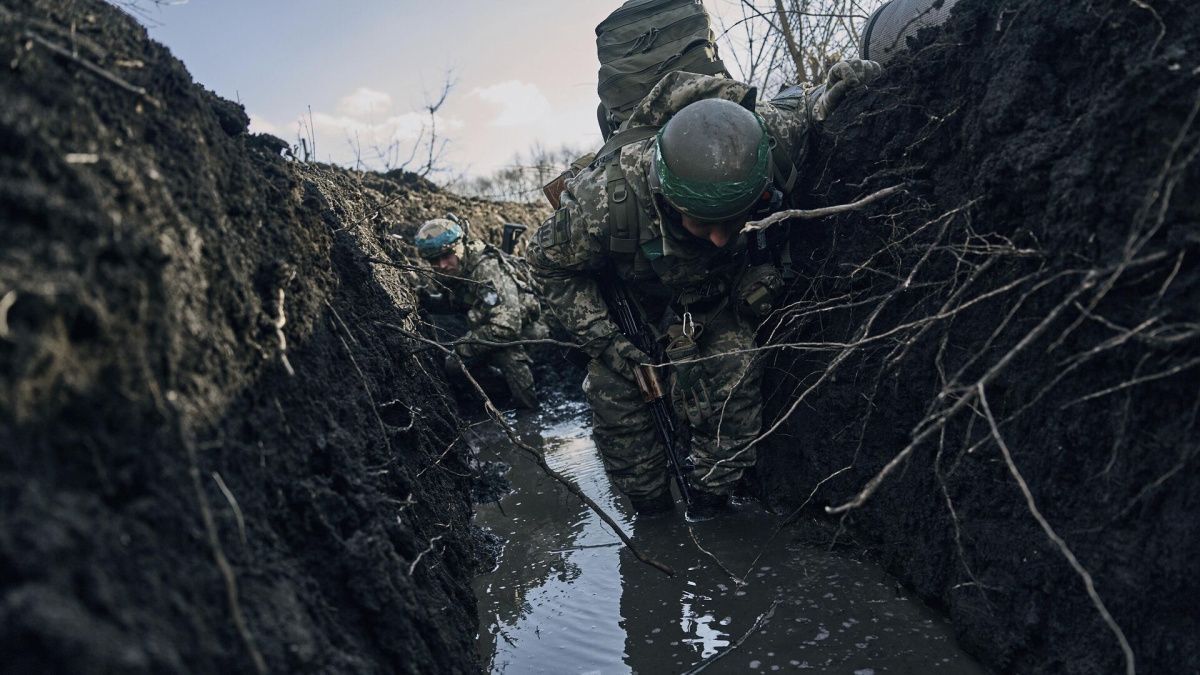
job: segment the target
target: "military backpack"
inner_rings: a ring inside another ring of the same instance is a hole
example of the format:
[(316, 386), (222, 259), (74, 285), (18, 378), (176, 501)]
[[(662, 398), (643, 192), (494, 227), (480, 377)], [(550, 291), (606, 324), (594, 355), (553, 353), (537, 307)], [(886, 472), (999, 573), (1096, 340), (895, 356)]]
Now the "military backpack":
[(666, 74), (676, 70), (711, 75), (728, 73), (719, 56), (709, 16), (702, 3), (696, 0), (628, 0), (596, 27), (597, 54), (600, 62), (597, 91), (602, 105), (602, 130), (606, 138), (628, 117), (634, 108)]

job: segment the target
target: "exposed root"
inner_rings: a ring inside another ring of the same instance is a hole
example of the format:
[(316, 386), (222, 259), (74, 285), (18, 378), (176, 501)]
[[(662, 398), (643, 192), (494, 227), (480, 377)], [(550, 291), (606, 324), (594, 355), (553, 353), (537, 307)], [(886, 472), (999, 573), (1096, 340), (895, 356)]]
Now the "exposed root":
[(206, 493), (203, 488), (195, 445), (189, 435), (183, 431), (181, 439), (186, 449), (189, 462), (189, 473), (206, 533), (215, 562), (224, 580), (228, 605), (236, 628), (251, 658), (256, 672), (264, 674), (268, 671), (267, 666), (246, 623), (240, 603), (236, 575), (223, 550), (216, 524)]
[(776, 212), (761, 220), (748, 222), (740, 232), (745, 233), (760, 230), (782, 221), (790, 219), (816, 219), (847, 212), (858, 210), (872, 203), (904, 190), (904, 185), (897, 185), (879, 190), (853, 202), (815, 209), (789, 209)]
[(236, 498), (228, 487), (219, 473), (214, 471), (211, 475), (229, 504), (234, 514), (242, 544), (246, 545), (248, 542), (244, 517), (239, 504)]
[(8, 339), (10, 332), (8, 321), (8, 312), (15, 303), (17, 299), (17, 292), (14, 290), (10, 290), (2, 297), (0, 297), (0, 338)]
[[(463, 374), (483, 401), (485, 410), (507, 436), (511, 443), (535, 460), (540, 469), (578, 498), (611, 529), (638, 560), (670, 576), (674, 576), (675, 572), (671, 567), (645, 555), (630, 539), (615, 520), (568, 478), (557, 472), (548, 465), (542, 453), (521, 439), (489, 397), (484, 389), (464, 366)], [(429, 345), (449, 356), (455, 354), (452, 350), (439, 343), (407, 330), (393, 326), (393, 328), (403, 333), (409, 338)]]
[(768, 621), (772, 618), (775, 610), (782, 600), (776, 598), (768, 608), (761, 614), (756, 619), (747, 631), (732, 645), (723, 651), (716, 654), (690, 669), (685, 671), (683, 675), (693, 675), (701, 672), (714, 663), (737, 649), (750, 637), (755, 633)]
[(1039, 510), (1029, 487), (1015, 464), (1010, 451), (1000, 433), (987, 401), (985, 390), (985, 385), (981, 382), (976, 386), (981, 408), (988, 421), (993, 438), (999, 447), (1010, 473), (1018, 485), (1025, 499), (1028, 509), (1048, 537), (1060, 551), (1070, 565), (1083, 581), (1088, 595), (1101, 617), (1115, 636), (1124, 655), (1126, 675), (1134, 675), (1136, 671), (1134, 653), (1123, 631), (1116, 622), (1096, 591), (1092, 576), (1080, 563), (1066, 543), (1054, 530)]
[(295, 371), (289, 361), (287, 354), (287, 341), (283, 329), (287, 322), (285, 310), (285, 292), (282, 286), (278, 289), (277, 298), (277, 315), (273, 323), (279, 343), (281, 355), (280, 354), (281, 361), (285, 369), (289, 376), (295, 376)]

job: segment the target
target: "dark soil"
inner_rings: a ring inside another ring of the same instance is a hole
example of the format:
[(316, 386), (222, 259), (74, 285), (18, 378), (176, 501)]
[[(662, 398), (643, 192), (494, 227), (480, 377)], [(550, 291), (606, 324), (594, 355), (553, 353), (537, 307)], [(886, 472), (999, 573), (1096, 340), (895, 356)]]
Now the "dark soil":
[(462, 448), (448, 452), (460, 419), (441, 379), (441, 358), (396, 330), (419, 331), (410, 270), (367, 262), (388, 257), (404, 264), (407, 246), (387, 233), (410, 234), (421, 220), (453, 210), (473, 218), (483, 237), (500, 221), (537, 221), (537, 210), (448, 197), (413, 176), (362, 174), (287, 160), (280, 139), (248, 135), (245, 111), (195, 85), (181, 63), (114, 7), (97, 1), (0, 0), (0, 303), (0, 668), (6, 672), (253, 672), (258, 661), (272, 672), (456, 672), (474, 669), (475, 602), (468, 584), (485, 540), (470, 531), (469, 473)]
[(1200, 474), (1197, 470), (1200, 351), (1200, 163), (1200, 13), (1192, 2), (1108, 0), (1072, 3), (963, 0), (944, 34), (924, 33), (910, 62), (895, 64), (871, 90), (852, 99), (829, 121), (807, 177), (813, 205), (841, 204), (891, 184), (906, 183), (910, 191), (855, 214), (793, 226), (801, 275), (775, 341), (802, 345), (772, 353), (769, 420), (789, 415), (760, 455), (759, 474), (769, 495), (789, 503), (803, 502), (821, 479), (850, 466), (817, 490), (820, 503), (837, 506), (849, 500), (917, 435), (925, 436), (860, 508), (850, 510), (844, 524), (923, 597), (948, 611), (967, 647), (1000, 672), (1122, 673), (1126, 665), (1117, 638), (1085, 591), (1085, 584), (1031, 514), (986, 418), (989, 410), (1041, 513), (1094, 579), (1096, 592), (1128, 639), (1142, 673), (1194, 672), (1200, 669), (1200, 578)]

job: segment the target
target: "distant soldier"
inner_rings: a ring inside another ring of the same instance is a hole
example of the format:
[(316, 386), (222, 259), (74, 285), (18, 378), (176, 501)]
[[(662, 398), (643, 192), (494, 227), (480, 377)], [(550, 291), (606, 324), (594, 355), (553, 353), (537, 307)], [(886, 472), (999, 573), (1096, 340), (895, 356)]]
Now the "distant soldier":
[[(546, 337), (547, 331), (540, 319), (539, 302), (531, 282), (522, 268), (524, 261), (511, 259), (498, 249), (486, 243), (469, 239), (459, 223), (449, 219), (435, 219), (425, 222), (419, 229), (414, 240), (418, 253), (443, 275), (441, 284), (449, 292), (442, 294), (440, 304), (447, 309), (466, 313), (468, 333), (455, 344), (455, 353), (469, 369), (494, 365), (504, 377), (514, 401), (518, 406), (531, 409), (537, 407), (531, 360), (521, 344), (502, 344)], [(447, 359), (447, 372), (452, 375), (461, 374), (458, 359), (451, 357)]]
[(558, 211), (541, 226), (526, 253), (548, 306), (591, 359), (584, 388), (593, 412), (594, 437), (611, 477), (641, 515), (672, 509), (665, 449), (634, 373), (637, 366), (656, 361), (633, 345), (612, 321), (600, 286), (617, 279), (640, 309), (646, 325), (659, 328), (673, 366), (670, 385), (677, 416), (690, 430), (688, 489), (692, 499), (688, 517), (702, 520), (725, 506), (743, 471), (755, 464), (754, 441), (762, 426), (761, 362), (754, 353), (756, 330), (783, 284), (777, 263), (787, 246), (768, 245), (765, 235), (749, 241), (739, 233), (748, 220), (788, 206), (812, 127), (835, 107), (847, 89), (865, 83), (880, 73), (877, 63), (855, 60), (834, 65), (826, 86), (812, 91), (793, 86), (769, 102), (757, 103), (755, 88), (728, 78), (681, 72), (669, 73), (643, 98), (591, 165), (565, 183)]

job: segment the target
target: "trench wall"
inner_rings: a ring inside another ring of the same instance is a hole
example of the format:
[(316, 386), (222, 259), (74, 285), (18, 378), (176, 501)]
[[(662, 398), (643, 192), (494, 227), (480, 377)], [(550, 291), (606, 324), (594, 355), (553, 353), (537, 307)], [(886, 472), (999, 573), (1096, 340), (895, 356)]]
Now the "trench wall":
[[(806, 177), (810, 206), (844, 203), (887, 186), (903, 185), (907, 191), (853, 214), (791, 226), (799, 280), (770, 328), (768, 422), (779, 424), (760, 452), (758, 475), (769, 495), (795, 507), (813, 495), (816, 507), (831, 507), (842, 540), (873, 549), (888, 568), (932, 603), (947, 610), (966, 646), (999, 672), (1123, 672), (1127, 660), (1106, 611), (1127, 640), (1142, 672), (1189, 672), (1200, 666), (1196, 564), (1200, 551), (1196, 374), (1200, 365), (1200, 238), (1196, 155), (1200, 148), (1200, 20), (1189, 2), (1046, 3), (962, 1), (943, 33), (925, 32), (881, 80), (838, 110), (814, 145)], [(1083, 577), (1038, 521), (1039, 515), (1088, 574), (1103, 609), (1090, 597)], [(1021, 475), (1037, 516), (1017, 482)]]

